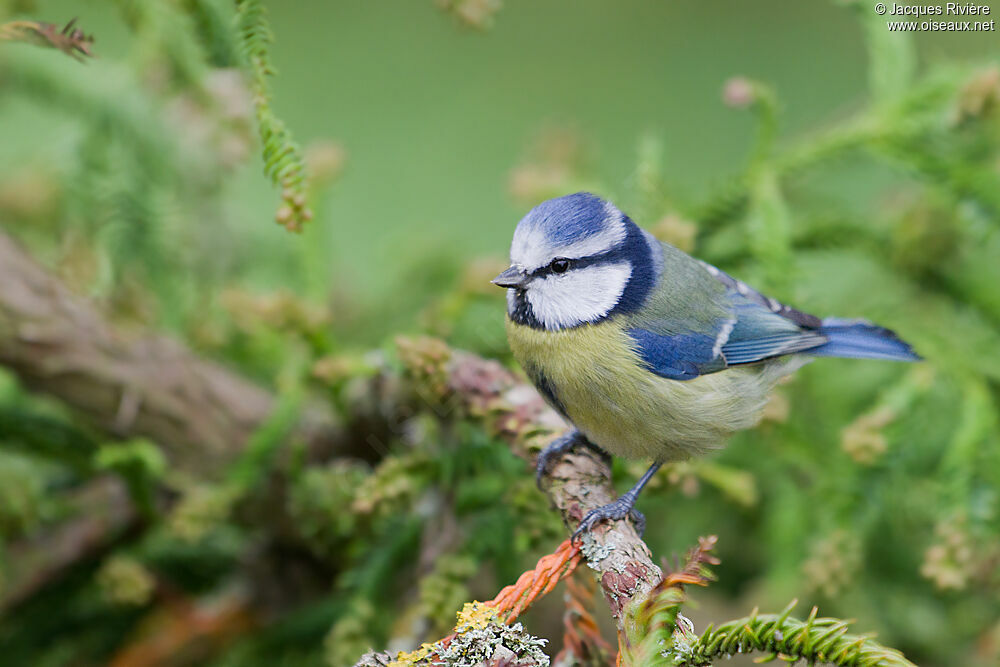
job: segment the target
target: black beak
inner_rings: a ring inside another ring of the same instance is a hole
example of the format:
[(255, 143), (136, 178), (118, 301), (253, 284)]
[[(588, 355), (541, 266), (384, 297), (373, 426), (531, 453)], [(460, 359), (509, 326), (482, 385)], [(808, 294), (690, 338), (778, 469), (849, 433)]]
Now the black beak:
[(500, 287), (507, 288), (522, 288), (528, 283), (528, 276), (513, 266), (503, 271), (490, 282)]

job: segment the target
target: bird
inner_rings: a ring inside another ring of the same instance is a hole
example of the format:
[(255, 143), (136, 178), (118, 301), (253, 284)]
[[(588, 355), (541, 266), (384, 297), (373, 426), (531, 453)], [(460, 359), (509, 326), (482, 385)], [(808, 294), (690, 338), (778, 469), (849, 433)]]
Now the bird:
[(643, 487), (664, 463), (692, 458), (722, 446), (731, 434), (757, 425), (774, 384), (817, 356), (918, 362), (921, 358), (895, 332), (862, 319), (818, 318), (768, 297), (719, 269), (688, 254), (645, 231), (609, 201), (591, 193), (581, 192), (544, 201), (526, 214), (516, 226), (510, 248), (510, 266), (491, 281), (507, 291), (506, 333), (512, 354), (546, 402), (573, 427), (542, 450), (535, 466), (539, 486), (552, 463), (576, 446), (590, 447), (603, 455), (653, 461), (632, 488), (612, 502), (587, 513), (572, 536), (576, 541), (600, 522), (630, 518), (641, 536), (646, 519), (634, 506)]

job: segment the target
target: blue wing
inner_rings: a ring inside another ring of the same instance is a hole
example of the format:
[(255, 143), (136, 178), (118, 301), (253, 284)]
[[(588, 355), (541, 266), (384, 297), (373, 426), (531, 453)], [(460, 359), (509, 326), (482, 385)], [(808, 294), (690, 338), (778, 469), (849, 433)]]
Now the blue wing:
[(635, 344), (640, 357), (655, 374), (674, 380), (691, 380), (705, 373), (725, 368), (725, 364), (713, 350), (715, 338), (709, 335), (695, 334), (670, 334), (664, 335), (640, 328), (630, 328), (628, 332)]
[(700, 262), (664, 244), (664, 264), (669, 273), (662, 277), (643, 310), (632, 318), (628, 332), (636, 346), (636, 351), (652, 372), (673, 380), (688, 380), (736, 365), (759, 362), (771, 358), (810, 350), (826, 344), (829, 338), (820, 330), (821, 320), (791, 308), (763, 295), (712, 266)]
[[(735, 323), (729, 335), (720, 348), (728, 366), (757, 362), (770, 358), (809, 350), (827, 342), (827, 338), (817, 330), (800, 325), (766, 305), (759, 304), (734, 290), (730, 295), (733, 301)], [(775, 302), (778, 308), (783, 308), (782, 304)]]

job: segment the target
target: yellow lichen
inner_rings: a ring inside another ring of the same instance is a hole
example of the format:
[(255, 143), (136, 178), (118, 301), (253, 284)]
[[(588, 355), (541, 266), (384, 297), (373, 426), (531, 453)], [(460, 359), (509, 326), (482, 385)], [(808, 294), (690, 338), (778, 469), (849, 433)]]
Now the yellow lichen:
[[(503, 625), (496, 609), (478, 601), (466, 602), (462, 610), (457, 612), (457, 622), (455, 628), (455, 634), (459, 636), (475, 630), (484, 630), (492, 626)], [(424, 643), (416, 650), (409, 652), (400, 652), (395, 659), (387, 667), (412, 667), (425, 664), (428, 659), (439, 652), (448, 640), (435, 643)]]
[(483, 629), (487, 627), (492, 623), (501, 623), (496, 609), (481, 602), (475, 601), (465, 603), (462, 610), (457, 613), (456, 633), (460, 634), (472, 630)]
[(425, 643), (415, 650), (410, 652), (399, 652), (395, 660), (391, 661), (387, 667), (409, 667), (420, 664), (420, 661), (427, 659), (434, 652), (435, 644)]

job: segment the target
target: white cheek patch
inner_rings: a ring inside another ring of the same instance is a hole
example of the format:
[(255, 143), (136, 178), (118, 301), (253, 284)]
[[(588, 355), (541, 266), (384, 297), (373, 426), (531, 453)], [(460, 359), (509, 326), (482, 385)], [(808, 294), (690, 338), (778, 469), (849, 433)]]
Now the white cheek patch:
[(609, 219), (602, 230), (596, 233), (565, 244), (553, 245), (541, 225), (519, 226), (513, 238), (510, 254), (511, 263), (529, 272), (545, 266), (556, 257), (562, 257), (573, 259), (588, 257), (611, 249), (623, 241), (628, 233), (620, 212), (615, 209), (617, 216)]
[(535, 316), (546, 329), (553, 330), (571, 327), (598, 320), (606, 315), (618, 304), (631, 276), (632, 268), (628, 261), (599, 264), (571, 270), (563, 274), (550, 274), (532, 281), (527, 288), (527, 298)]

